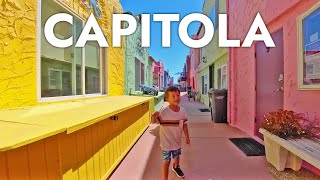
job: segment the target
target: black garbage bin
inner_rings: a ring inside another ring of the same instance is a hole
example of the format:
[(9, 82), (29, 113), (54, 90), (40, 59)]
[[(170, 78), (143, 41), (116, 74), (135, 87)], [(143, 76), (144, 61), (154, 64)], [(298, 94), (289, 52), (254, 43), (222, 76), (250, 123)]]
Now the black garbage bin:
[(212, 91), (214, 92), (213, 93), (212, 100), (214, 100), (215, 106), (214, 105), (215, 111), (214, 122), (217, 123), (227, 123), (227, 89), (216, 89)]

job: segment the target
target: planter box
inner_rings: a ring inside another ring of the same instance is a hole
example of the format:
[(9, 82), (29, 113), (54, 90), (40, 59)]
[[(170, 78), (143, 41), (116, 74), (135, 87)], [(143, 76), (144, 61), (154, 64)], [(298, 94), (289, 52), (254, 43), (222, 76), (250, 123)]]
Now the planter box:
[(261, 129), (258, 131), (264, 135), (265, 150), (266, 152), (266, 157), (267, 161), (275, 167), (278, 171), (282, 171), (286, 168), (290, 168), (295, 171), (296, 171), (300, 170), (302, 162), (302, 159), (288, 150), (282, 146), (282, 142), (287, 140), (285, 140), (277, 136), (272, 134), (266, 130), (265, 129)]

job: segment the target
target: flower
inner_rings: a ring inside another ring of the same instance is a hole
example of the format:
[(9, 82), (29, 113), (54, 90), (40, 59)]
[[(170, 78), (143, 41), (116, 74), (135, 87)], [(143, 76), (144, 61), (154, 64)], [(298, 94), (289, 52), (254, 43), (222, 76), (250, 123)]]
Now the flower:
[(261, 124), (261, 127), (265, 129), (271, 133), (285, 139), (299, 139), (303, 137), (309, 138), (312, 139), (316, 137), (315, 133), (311, 131), (313, 124), (309, 123), (306, 120), (302, 114), (299, 114), (289, 110), (284, 110), (280, 109), (280, 110), (274, 112), (270, 112), (266, 115), (263, 118), (263, 120)]

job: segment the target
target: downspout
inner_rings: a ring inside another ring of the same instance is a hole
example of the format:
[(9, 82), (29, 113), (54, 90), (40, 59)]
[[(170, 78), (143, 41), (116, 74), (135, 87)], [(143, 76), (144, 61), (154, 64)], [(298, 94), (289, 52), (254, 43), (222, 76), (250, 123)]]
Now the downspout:
[[(231, 61), (232, 55), (231, 57), (232, 48), (228, 48), (228, 81), (228, 95), (227, 93), (228, 98), (227, 115), (227, 117), (229, 124), (233, 125), (233, 117), (231, 112), (233, 109), (232, 110), (233, 105), (231, 101), (232, 97), (233, 99), (232, 91), (232, 87), (234, 86), (230, 85), (233, 83), (231, 83), (233, 75), (232, 73), (233, 65)], [(226, 3), (226, 7), (227, 15), (229, 12), (229, 0), (227, 0)], [(229, 32), (229, 25), (227, 30), (228, 32), (227, 36), (230, 37)], [(228, 14), (227, 19), (229, 16)], [(229, 24), (229, 21), (228, 22)]]

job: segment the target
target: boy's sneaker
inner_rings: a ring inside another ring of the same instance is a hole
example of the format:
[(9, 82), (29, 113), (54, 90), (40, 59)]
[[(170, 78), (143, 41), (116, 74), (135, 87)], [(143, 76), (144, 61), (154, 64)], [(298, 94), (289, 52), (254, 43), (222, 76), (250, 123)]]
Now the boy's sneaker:
[(175, 168), (172, 166), (173, 173), (174, 171), (176, 175), (181, 178), (184, 178), (185, 176), (181, 169), (180, 170), (180, 166), (178, 166)]

